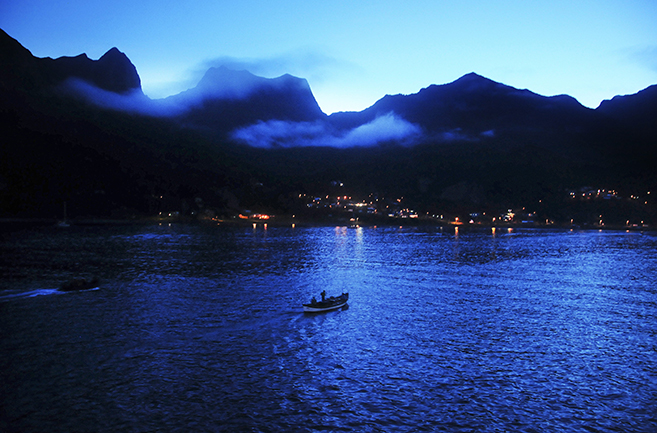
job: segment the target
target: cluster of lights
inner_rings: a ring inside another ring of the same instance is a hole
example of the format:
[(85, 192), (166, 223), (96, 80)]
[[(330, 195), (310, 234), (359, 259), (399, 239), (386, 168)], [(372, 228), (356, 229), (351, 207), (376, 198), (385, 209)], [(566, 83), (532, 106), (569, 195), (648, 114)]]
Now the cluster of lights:
[[(391, 218), (419, 218), (419, 213), (409, 208), (401, 208), (404, 197), (395, 198), (390, 201), (378, 198), (373, 192), (366, 200), (358, 201), (347, 195), (319, 197), (315, 196), (306, 206), (313, 207), (320, 207), (325, 200), (329, 201), (323, 207), (340, 208), (347, 209), (351, 212), (356, 209), (361, 209), (369, 207), (376, 213), (383, 210), (383, 201), (387, 202), (383, 214)], [(537, 217), (537, 213), (528, 211), (525, 206), (520, 210), (508, 209), (505, 213), (486, 217), (486, 213), (471, 213), (468, 218), (463, 219), (458, 217), (449, 218), (444, 215), (430, 215), (427, 211), (427, 217), (442, 220), (454, 225), (471, 224), (479, 224), (483, 222), (502, 223), (533, 223)], [(614, 189), (602, 189), (582, 188), (578, 191), (570, 191), (569, 194), (572, 199), (622, 199), (618, 191)], [(605, 226), (605, 221), (601, 214), (596, 221), (599, 226)], [(553, 220), (546, 218), (543, 223), (548, 225), (555, 224)], [(637, 195), (630, 195), (629, 199), (636, 200), (642, 199)], [(299, 198), (312, 197), (305, 194), (299, 194)], [(648, 199), (643, 199), (644, 204), (648, 205)], [(630, 220), (626, 221), (626, 226), (630, 226)], [(574, 220), (570, 219), (571, 225), (574, 224)], [(542, 204), (542, 199), (537, 202)], [(648, 190), (647, 195), (652, 194)], [(645, 221), (641, 221), (642, 226)]]
[[(356, 208), (360, 209), (368, 207), (375, 206), (375, 202), (366, 200), (358, 201), (354, 199), (354, 197), (345, 195), (332, 197), (329, 195), (322, 197), (314, 196), (311, 201), (305, 205), (310, 208), (315, 207), (317, 208), (321, 207), (340, 208), (345, 209)], [(307, 197), (307, 194), (299, 194), (299, 198)], [(373, 214), (377, 212), (377, 209), (372, 209)], [(370, 193), (370, 198), (373, 196)], [(326, 202), (325, 205), (321, 203)]]
[[(582, 198), (587, 199), (597, 198), (612, 199), (610, 198), (618, 199), (622, 198), (616, 190), (612, 189), (608, 189), (586, 190), (583, 189), (579, 192), (571, 191), (569, 194), (572, 199)], [(641, 199), (640, 195), (632, 194), (628, 196), (630, 200), (639, 200)], [(649, 195), (652, 193), (649, 191), (645, 194)], [(647, 200), (644, 200), (644, 204), (648, 204)]]
[(250, 216), (239, 214), (237, 218), (249, 220), (247, 219), (255, 220), (253, 219), (262, 220), (267, 220), (271, 218), (271, 216), (266, 214), (254, 214)]

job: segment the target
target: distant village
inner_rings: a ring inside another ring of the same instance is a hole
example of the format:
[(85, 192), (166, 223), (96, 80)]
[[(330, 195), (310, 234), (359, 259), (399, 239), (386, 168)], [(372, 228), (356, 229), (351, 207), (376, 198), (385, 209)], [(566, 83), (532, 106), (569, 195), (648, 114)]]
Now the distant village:
[[(314, 195), (302, 193), (295, 197), (295, 212), (290, 214), (275, 214), (247, 209), (232, 215), (217, 215), (215, 211), (206, 208), (198, 214), (199, 219), (224, 222), (263, 224), (335, 223), (351, 225), (389, 224), (410, 225), (430, 224), (460, 226), (586, 227), (593, 228), (649, 228), (651, 211), (654, 207), (650, 191), (622, 196), (616, 190), (582, 187), (563, 192), (561, 204), (555, 209), (554, 204), (544, 206), (541, 200), (533, 205), (495, 210), (473, 208), (459, 211), (439, 212), (415, 209), (406, 202), (405, 197), (385, 198), (373, 193), (363, 197), (333, 194)], [(179, 212), (163, 214), (162, 218), (176, 218), (180, 216)]]

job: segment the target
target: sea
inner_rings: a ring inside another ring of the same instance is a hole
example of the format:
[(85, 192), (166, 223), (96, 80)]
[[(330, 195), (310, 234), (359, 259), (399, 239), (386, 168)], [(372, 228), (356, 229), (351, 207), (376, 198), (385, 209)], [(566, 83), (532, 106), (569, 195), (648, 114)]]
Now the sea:
[[(0, 432), (657, 432), (657, 232), (595, 230), (439, 227), (243, 226), (156, 223), (152, 224), (52, 227), (4, 226), (0, 230)], [(340, 310), (317, 314), (303, 313), (302, 305), (325, 289), (328, 296), (349, 292), (349, 304)], [(56, 288), (71, 279), (93, 277), (102, 281), (96, 290), (61, 292)]]

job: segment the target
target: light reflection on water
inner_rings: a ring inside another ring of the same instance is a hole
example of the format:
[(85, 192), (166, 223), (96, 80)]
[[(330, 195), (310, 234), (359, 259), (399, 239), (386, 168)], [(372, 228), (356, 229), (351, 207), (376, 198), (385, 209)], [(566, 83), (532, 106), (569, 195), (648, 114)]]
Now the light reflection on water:
[[(238, 229), (175, 225), (159, 227), (117, 227), (54, 229), (6, 233), (0, 246), (1, 269), (6, 277), (0, 287), (0, 352), (13, 354), (0, 360), (2, 408), (0, 430), (77, 430), (312, 431), (321, 429), (355, 431), (654, 431), (657, 427), (657, 373), (654, 366), (657, 345), (656, 237), (641, 233), (508, 230), (454, 230), (435, 228), (262, 227)], [(27, 297), (36, 290), (49, 290), (80, 273), (99, 275), (105, 283), (100, 291), (50, 296)], [(350, 293), (349, 308), (317, 316), (301, 314), (301, 304), (324, 289), (330, 294)]]

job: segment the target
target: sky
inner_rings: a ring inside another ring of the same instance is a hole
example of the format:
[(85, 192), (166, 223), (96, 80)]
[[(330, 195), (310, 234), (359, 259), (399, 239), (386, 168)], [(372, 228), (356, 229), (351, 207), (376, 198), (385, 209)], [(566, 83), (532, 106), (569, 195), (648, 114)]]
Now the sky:
[(653, 0), (571, 0), (531, 1), (509, 0), (490, 1), (478, 0), (379, 0), (311, 2), (307, 0), (176, 1), (164, 0), (0, 0), (0, 27), (38, 57), (74, 56), (83, 53), (96, 60), (114, 46), (126, 54), (138, 70), (144, 93), (151, 98), (163, 98), (195, 86), (209, 67), (222, 65), (271, 78), (287, 73), (307, 79), (323, 112), (364, 110), (386, 94), (412, 94), (432, 84), (446, 84), (472, 72), (517, 88), (528, 89), (545, 96), (569, 94), (591, 109), (618, 94), (633, 94), (657, 82), (657, 2)]

